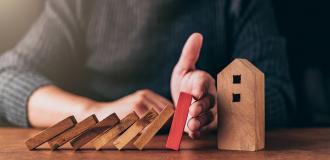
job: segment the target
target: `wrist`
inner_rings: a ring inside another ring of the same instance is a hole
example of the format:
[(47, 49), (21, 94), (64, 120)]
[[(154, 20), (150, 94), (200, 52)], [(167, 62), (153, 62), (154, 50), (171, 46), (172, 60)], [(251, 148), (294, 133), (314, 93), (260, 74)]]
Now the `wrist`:
[(76, 103), (79, 108), (80, 108), (79, 115), (80, 116), (83, 118), (85, 118), (91, 115), (96, 113), (96, 108), (97, 108), (99, 107), (95, 107), (99, 105), (99, 102), (96, 101), (88, 98), (83, 97), (79, 100), (80, 101)]

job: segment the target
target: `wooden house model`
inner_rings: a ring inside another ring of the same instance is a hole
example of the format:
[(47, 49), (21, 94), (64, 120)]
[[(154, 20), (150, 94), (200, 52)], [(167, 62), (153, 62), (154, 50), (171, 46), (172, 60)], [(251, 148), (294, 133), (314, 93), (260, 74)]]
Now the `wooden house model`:
[(218, 149), (231, 150), (256, 151), (264, 148), (265, 142), (265, 116), (264, 75), (262, 72), (246, 59), (236, 59), (222, 70), (217, 76), (218, 124)]

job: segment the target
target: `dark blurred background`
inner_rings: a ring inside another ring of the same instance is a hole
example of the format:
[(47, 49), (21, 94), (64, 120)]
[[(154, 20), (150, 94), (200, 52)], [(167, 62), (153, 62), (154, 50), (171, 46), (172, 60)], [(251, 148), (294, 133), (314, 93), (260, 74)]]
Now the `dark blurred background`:
[(303, 126), (321, 126), (330, 124), (330, 63), (328, 58), (330, 54), (330, 5), (329, 1), (319, 0), (309, 1), (311, 0), (273, 0), (274, 9), (280, 32), (287, 40), (287, 48), (291, 74), (296, 93), (297, 103), (297, 109), (292, 116), (293, 124)]
[[(280, 32), (287, 40), (287, 48), (291, 74), (296, 93), (297, 103), (297, 110), (293, 111), (290, 116), (292, 126), (321, 126), (330, 125), (330, 63), (328, 59), (330, 52), (330, 3), (324, 0), (316, 0), (312, 1), (308, 0), (273, 0), (276, 18)], [(18, 0), (0, 0), (0, 54), (13, 47), (30, 27), (33, 22), (38, 16), (43, 7), (44, 0), (30, 0), (26, 1)]]

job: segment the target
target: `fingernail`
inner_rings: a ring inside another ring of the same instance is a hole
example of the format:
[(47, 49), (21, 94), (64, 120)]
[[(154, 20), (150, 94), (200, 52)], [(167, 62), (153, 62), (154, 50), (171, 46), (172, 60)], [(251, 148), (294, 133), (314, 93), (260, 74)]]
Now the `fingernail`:
[(196, 139), (200, 137), (201, 133), (200, 135), (200, 131), (196, 131), (192, 133), (191, 132), (190, 136), (192, 139)]
[[(198, 111), (196, 111), (198, 115), (202, 112), (202, 106), (201, 105), (197, 105), (197, 109), (196, 110)], [(196, 114), (196, 116), (197, 116), (197, 115)]]
[(197, 120), (196, 127), (196, 129), (199, 129), (201, 125), (200, 121)]
[(195, 137), (196, 138), (200, 137), (201, 134), (198, 130), (197, 133), (196, 131), (194, 135)]
[(201, 92), (200, 92), (197, 98), (199, 98), (196, 100), (199, 100), (203, 97), (204, 93), (204, 91), (203, 91)]
[(189, 127), (191, 124), (191, 122), (189, 126), (188, 124), (189, 129), (193, 131), (199, 129), (201, 124), (200, 123), (197, 119), (194, 126), (195, 127)]
[(190, 107), (189, 110), (189, 115), (192, 115), (190, 116), (195, 117), (199, 115), (202, 111), (202, 110), (201, 106), (198, 105), (194, 107)]

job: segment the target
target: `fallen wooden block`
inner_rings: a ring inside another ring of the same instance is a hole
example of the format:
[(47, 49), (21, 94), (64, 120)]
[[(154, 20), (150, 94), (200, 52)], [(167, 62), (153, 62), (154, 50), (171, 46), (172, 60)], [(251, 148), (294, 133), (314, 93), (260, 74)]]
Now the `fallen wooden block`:
[(172, 107), (168, 106), (160, 112), (159, 116), (158, 116), (152, 121), (148, 127), (144, 129), (144, 131), (133, 144), (140, 150), (142, 150), (144, 147), (156, 134), (165, 124), (171, 117), (173, 115), (174, 111), (174, 110)]
[(133, 110), (133, 112), (129, 114), (124, 118), (120, 121), (120, 123), (115, 126), (111, 129), (106, 131), (101, 135), (97, 136), (92, 142), (96, 150), (99, 150), (110, 141), (123, 132), (140, 118), (138, 116)]
[(32, 150), (36, 148), (46, 142), (60, 134), (69, 129), (73, 127), (77, 122), (74, 116), (69, 116), (71, 117), (68, 117), (54, 125), (46, 129), (33, 137), (28, 139), (25, 143), (29, 150)]
[(177, 106), (175, 111), (173, 120), (171, 126), (170, 131), (166, 144), (166, 148), (175, 150), (179, 150), (180, 145), (182, 136), (186, 121), (188, 115), (189, 107), (191, 104), (192, 99), (192, 95), (182, 92), (181, 92), (179, 97)]
[(68, 130), (54, 138), (49, 141), (48, 144), (49, 144), (51, 149), (54, 150), (61, 146), (72, 139), (79, 135), (98, 122), (98, 121), (95, 115), (94, 114), (90, 116), (77, 124), (72, 128)]
[(135, 137), (149, 124), (156, 118), (158, 114), (157, 113), (154, 109), (152, 109), (146, 113), (142, 116), (142, 118), (137, 121), (120, 136), (113, 142), (113, 144), (116, 148), (120, 150), (124, 147)]
[(114, 113), (113, 113), (98, 123), (97, 123), (89, 128), (88, 130), (70, 142), (71, 146), (75, 149), (73, 150), (77, 150), (92, 140), (100, 134), (104, 132), (105, 130), (113, 128), (116, 124), (118, 124), (120, 120), (116, 114)]

